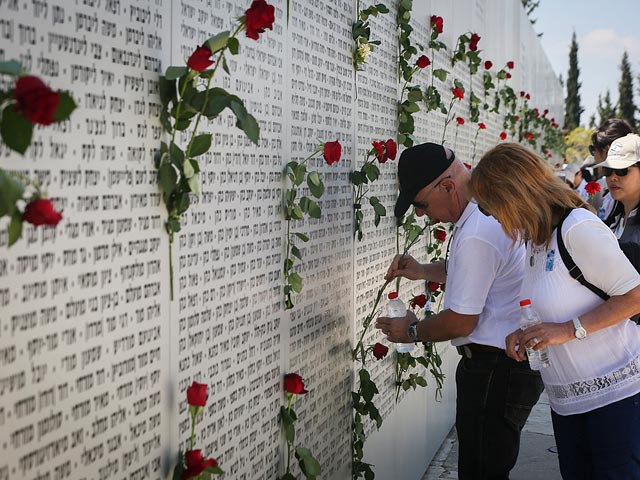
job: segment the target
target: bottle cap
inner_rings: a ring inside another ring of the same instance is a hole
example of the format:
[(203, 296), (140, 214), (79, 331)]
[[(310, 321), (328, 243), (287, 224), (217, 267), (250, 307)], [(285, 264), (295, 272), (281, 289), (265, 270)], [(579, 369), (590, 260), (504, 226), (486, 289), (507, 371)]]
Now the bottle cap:
[(398, 293), (396, 292), (391, 292), (388, 294), (388, 298), (390, 299), (394, 299), (398, 297)]
[(530, 299), (525, 299), (521, 301), (520, 302), (520, 306), (523, 307), (529, 305), (531, 305), (531, 303)]

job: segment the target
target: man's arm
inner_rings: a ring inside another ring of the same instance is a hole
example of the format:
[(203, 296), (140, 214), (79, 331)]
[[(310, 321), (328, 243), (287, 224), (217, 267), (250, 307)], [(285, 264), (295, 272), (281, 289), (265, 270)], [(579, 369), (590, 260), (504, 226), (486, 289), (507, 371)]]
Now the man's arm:
[(412, 280), (427, 280), (439, 283), (445, 283), (446, 278), (445, 265), (444, 261), (439, 261), (427, 264), (422, 264), (409, 255), (396, 255), (391, 264), (384, 278), (387, 280), (400, 276)]
[[(479, 314), (469, 315), (459, 314), (449, 309), (446, 309), (436, 315), (427, 317), (417, 324), (417, 336), (419, 341), (441, 341), (450, 340), (454, 338), (467, 336), (471, 334), (477, 325), (479, 317)], [(408, 327), (418, 319), (413, 312), (408, 312), (404, 318), (379, 317), (376, 322), (375, 327), (386, 334), (389, 341), (397, 343), (410, 343), (414, 341), (407, 335)]]

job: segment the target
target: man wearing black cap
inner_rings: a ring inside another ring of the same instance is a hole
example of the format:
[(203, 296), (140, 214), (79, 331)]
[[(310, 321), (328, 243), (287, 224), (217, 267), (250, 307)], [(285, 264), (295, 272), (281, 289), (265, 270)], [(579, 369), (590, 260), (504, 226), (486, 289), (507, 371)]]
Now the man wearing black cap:
[(468, 188), (470, 172), (451, 150), (437, 144), (426, 143), (406, 149), (400, 157), (398, 168), (400, 191), (395, 207), (395, 216), (401, 218), (412, 204), (418, 217), (426, 215), (454, 224), (448, 258), (443, 262), (421, 264), (408, 255), (394, 259), (386, 275), (386, 279), (401, 276), (414, 280), (428, 280), (446, 284), (443, 311), (419, 321), (411, 311), (403, 318), (380, 317), (375, 325), (393, 342), (401, 343), (451, 340), (462, 357), (456, 371), (457, 398), (456, 423), (459, 444), (458, 479), (507, 479), (517, 459), (521, 430), (543, 388), (539, 373), (530, 370), (527, 362), (518, 363), (505, 355), (505, 337), (519, 326), (519, 298), (524, 268), (524, 246), (513, 243), (504, 233), (500, 225), (493, 217), (485, 216), (471, 199)]

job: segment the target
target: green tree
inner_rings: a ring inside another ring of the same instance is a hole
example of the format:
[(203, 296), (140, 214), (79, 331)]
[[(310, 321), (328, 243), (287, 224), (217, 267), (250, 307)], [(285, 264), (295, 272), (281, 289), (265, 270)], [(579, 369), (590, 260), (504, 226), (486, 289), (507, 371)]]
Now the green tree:
[(580, 125), (580, 117), (584, 109), (580, 104), (580, 97), (579, 90), (582, 84), (579, 82), (578, 53), (578, 46), (574, 30), (570, 47), (569, 58), (569, 67), (567, 81), (567, 95), (565, 99), (565, 109), (564, 128), (571, 131)]
[(595, 114), (592, 114), (590, 117), (589, 124), (589, 128), (591, 129), (595, 129), (596, 127), (596, 118)]
[(619, 83), (618, 117), (627, 121), (635, 130), (635, 115), (636, 107), (633, 98), (633, 81), (627, 52), (624, 51), (620, 67), (621, 71), (621, 79)]
[(600, 125), (606, 120), (612, 118), (616, 118), (616, 106), (611, 103), (610, 93), (608, 88), (603, 99), (599, 94), (598, 99), (597, 112), (599, 117)]

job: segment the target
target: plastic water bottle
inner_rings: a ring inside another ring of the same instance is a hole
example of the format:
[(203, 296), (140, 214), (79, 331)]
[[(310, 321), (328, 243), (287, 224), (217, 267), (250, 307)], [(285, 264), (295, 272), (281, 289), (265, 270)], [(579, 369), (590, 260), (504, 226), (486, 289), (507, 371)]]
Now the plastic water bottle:
[[(387, 305), (387, 316), (392, 318), (405, 317), (407, 313), (406, 307), (400, 298), (398, 298), (398, 292), (392, 292), (388, 294), (389, 301)], [(411, 351), (415, 347), (414, 343), (396, 343), (396, 351), (399, 353), (407, 353)]]
[[(521, 309), (520, 326), (521, 330), (525, 330), (529, 327), (538, 324), (542, 322), (536, 311), (532, 308), (530, 299), (525, 299), (520, 302)], [(526, 346), (526, 350), (531, 370), (538, 370), (549, 367), (550, 365), (547, 346), (540, 350), (535, 350)]]

